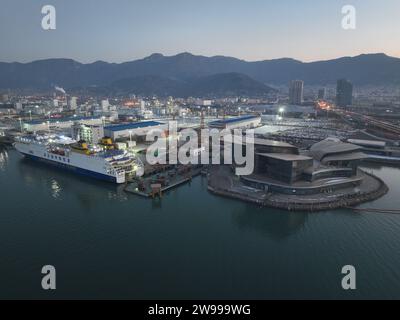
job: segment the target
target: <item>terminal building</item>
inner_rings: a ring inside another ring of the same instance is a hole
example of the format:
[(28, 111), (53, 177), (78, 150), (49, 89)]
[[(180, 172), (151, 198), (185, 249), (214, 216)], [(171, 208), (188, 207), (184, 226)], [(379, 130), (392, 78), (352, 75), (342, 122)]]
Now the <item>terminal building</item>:
[(309, 157), (301, 155), (294, 154), (276, 153), (256, 153), (255, 162), (255, 171), (259, 174), (264, 174), (274, 179), (290, 184), (302, 179), (305, 170), (313, 166), (313, 159)]
[(252, 115), (247, 115), (245, 116), (232, 118), (221, 120), (214, 121), (209, 123), (209, 127), (218, 129), (222, 130), (226, 129), (230, 130), (237, 129), (246, 129), (255, 128), (261, 125), (261, 118), (260, 116)]
[(354, 144), (341, 142), (340, 140), (336, 139), (327, 139), (313, 145), (310, 149), (310, 153), (313, 158), (321, 163), (321, 164), (329, 166), (346, 167), (355, 170), (361, 160), (368, 158), (366, 154), (362, 152), (362, 147)]
[[(269, 192), (288, 194), (315, 194), (329, 192), (334, 190), (357, 186), (363, 180), (358, 175), (357, 167), (360, 161), (366, 158), (365, 154), (361, 152), (358, 146), (345, 143), (339, 141), (327, 140), (320, 142), (313, 146), (308, 154), (305, 153), (301, 154), (298, 148), (290, 144), (282, 142), (263, 139), (254, 139), (254, 171), (252, 175), (240, 177), (242, 183), (250, 187)], [(242, 141), (243, 147), (243, 153), (245, 153), (245, 145), (246, 141)], [(236, 139), (234, 143), (239, 143)]]
[(107, 126), (104, 128), (104, 132), (105, 136), (112, 138), (114, 141), (124, 139), (130, 139), (134, 137), (142, 136), (146, 136), (149, 131), (153, 130), (157, 130), (168, 131), (168, 126), (167, 124), (155, 121), (144, 121), (142, 122), (137, 122), (118, 125)]
[(251, 174), (238, 176), (237, 168), (244, 165), (249, 170), (249, 163), (253, 158), (246, 156), (246, 164), (242, 165), (242, 159), (230, 165), (211, 167), (211, 171), (208, 175), (208, 190), (214, 194), (238, 199), (259, 205), (294, 211), (312, 211), (329, 210), (356, 205), (379, 198), (387, 192), (388, 188), (382, 180), (369, 173), (357, 168), (357, 164), (366, 157), (357, 146), (339, 141), (327, 140), (318, 143), (310, 150), (299, 150), (295, 147), (284, 143), (262, 139), (243, 142), (241, 136), (236, 136), (233, 141), (235, 150), (238, 146), (254, 142), (254, 150), (248, 146), (243, 147), (250, 152), (254, 152), (254, 169)]

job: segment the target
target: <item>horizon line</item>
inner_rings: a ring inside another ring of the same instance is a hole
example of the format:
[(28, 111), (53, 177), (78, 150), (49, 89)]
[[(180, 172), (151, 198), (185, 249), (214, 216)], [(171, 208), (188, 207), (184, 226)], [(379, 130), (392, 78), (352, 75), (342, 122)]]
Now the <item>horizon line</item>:
[(0, 61), (0, 63), (11, 64), (15, 63), (22, 64), (29, 64), (34, 62), (50, 60), (71, 60), (77, 62), (81, 64), (92, 64), (101, 62), (111, 64), (120, 64), (143, 60), (151, 57), (155, 55), (159, 55), (166, 58), (170, 58), (186, 54), (191, 55), (196, 57), (213, 58), (221, 57), (226, 58), (232, 58), (241, 61), (250, 63), (254, 62), (258, 62), (280, 60), (291, 60), (306, 64), (311, 63), (323, 62), (341, 59), (348, 58), (354, 58), (359, 57), (365, 55), (383, 55), (391, 58), (400, 59), (400, 57), (392, 56), (387, 54), (383, 52), (378, 52), (362, 53), (355, 55), (351, 55), (341, 56), (334, 58), (309, 61), (303, 61), (295, 58), (287, 57), (276, 58), (257, 60), (249, 60), (238, 58), (233, 56), (225, 55), (213, 55), (209, 56), (200, 54), (194, 54), (188, 51), (184, 51), (179, 53), (171, 55), (167, 55), (157, 52), (151, 54), (140, 58), (118, 62), (111, 62), (103, 60), (97, 60), (90, 62), (82, 62), (77, 59), (63, 57), (41, 58), (33, 60), (26, 62), (15, 61), (9, 62)]

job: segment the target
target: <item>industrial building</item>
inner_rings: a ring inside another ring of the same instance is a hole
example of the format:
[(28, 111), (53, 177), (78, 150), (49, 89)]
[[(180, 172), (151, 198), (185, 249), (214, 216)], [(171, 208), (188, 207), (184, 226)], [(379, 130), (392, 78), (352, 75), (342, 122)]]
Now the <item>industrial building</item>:
[(73, 116), (73, 117), (54, 119), (53, 118), (45, 120), (35, 120), (23, 123), (22, 127), (24, 131), (30, 132), (45, 131), (57, 129), (64, 129), (71, 128), (75, 124), (80, 124), (92, 126), (95, 125), (100, 125), (103, 123), (103, 119), (100, 117), (81, 117)]
[(245, 116), (244, 116), (214, 121), (209, 123), (209, 127), (212, 128), (216, 128), (221, 130), (226, 129), (230, 130), (237, 129), (242, 129), (255, 128), (261, 125), (261, 118), (260, 116), (252, 115), (247, 115)]
[(118, 125), (107, 126), (104, 128), (104, 132), (105, 136), (111, 137), (115, 141), (119, 139), (129, 139), (136, 136), (146, 136), (149, 131), (153, 130), (157, 130), (168, 131), (168, 126), (167, 124), (155, 121), (144, 121), (142, 122), (137, 122)]

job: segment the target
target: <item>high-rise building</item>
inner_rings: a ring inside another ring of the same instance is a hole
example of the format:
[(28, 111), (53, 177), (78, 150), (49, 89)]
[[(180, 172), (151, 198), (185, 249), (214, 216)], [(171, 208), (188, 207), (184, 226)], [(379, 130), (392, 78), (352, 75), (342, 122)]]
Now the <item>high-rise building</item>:
[(69, 106), (70, 110), (76, 110), (77, 108), (77, 97), (71, 97), (69, 102)]
[(294, 80), (290, 82), (289, 89), (289, 103), (295, 105), (301, 105), (303, 102), (303, 96), (304, 86), (304, 82), (300, 80)]
[(326, 88), (321, 88), (318, 92), (318, 99), (323, 100), (326, 98)]
[(140, 105), (141, 113), (143, 114), (146, 110), (146, 102), (143, 100), (140, 101)]
[(101, 107), (104, 112), (110, 111), (109, 110), (109, 105), (110, 107), (109, 100), (107, 99), (103, 100), (101, 102)]
[(352, 83), (345, 79), (341, 79), (337, 81), (337, 83), (336, 104), (340, 107), (344, 107), (352, 105), (353, 91), (353, 87)]

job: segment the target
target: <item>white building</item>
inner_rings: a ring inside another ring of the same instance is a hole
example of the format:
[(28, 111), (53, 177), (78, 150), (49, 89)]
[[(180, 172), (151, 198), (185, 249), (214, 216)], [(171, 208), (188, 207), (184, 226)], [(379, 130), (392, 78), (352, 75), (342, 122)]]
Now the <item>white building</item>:
[(77, 97), (71, 97), (69, 103), (69, 109), (72, 110), (76, 110), (77, 108)]
[(146, 110), (146, 104), (144, 100), (141, 100), (141, 105), (140, 109), (141, 107), (141, 111), (143, 114)]
[(79, 141), (79, 140), (83, 140), (91, 144), (97, 144), (104, 136), (104, 127), (101, 125), (93, 126), (95, 125), (87, 125), (76, 123), (71, 128), (72, 138)]
[(101, 103), (101, 107), (102, 111), (106, 112), (109, 111), (109, 105), (110, 107), (109, 101), (107, 98), (106, 100), (102, 100)]

